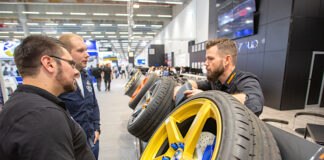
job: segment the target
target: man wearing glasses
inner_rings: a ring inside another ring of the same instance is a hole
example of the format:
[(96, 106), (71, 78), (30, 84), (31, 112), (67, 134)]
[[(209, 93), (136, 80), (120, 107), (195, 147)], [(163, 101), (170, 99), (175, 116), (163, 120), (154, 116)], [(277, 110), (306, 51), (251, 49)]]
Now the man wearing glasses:
[(63, 93), (72, 92), (76, 90), (76, 78), (79, 77), (79, 73), (75, 68), (75, 63), (69, 53), (61, 42), (55, 39), (44, 36), (34, 35), (26, 38), (15, 50), (14, 59), (19, 72), (23, 80), (23, 84), (18, 87), (11, 97), (5, 104), (0, 116), (0, 160), (9, 160), (13, 159), (18, 160), (26, 159), (41, 160), (58, 160), (56, 159), (67, 160), (75, 159), (78, 160), (93, 160), (95, 159), (87, 143), (86, 136), (79, 124), (74, 121), (70, 116), (63, 101), (56, 97)]
[(61, 94), (59, 97), (66, 102), (66, 105), (69, 111), (72, 116), (81, 126), (87, 135), (88, 143), (96, 158), (98, 160), (99, 148), (100, 121), (99, 107), (95, 95), (93, 84), (90, 77), (84, 69), (87, 65), (89, 55), (87, 52), (87, 48), (85, 44), (83, 39), (79, 36), (74, 34), (64, 34), (58, 39), (65, 44), (73, 59), (76, 63), (76, 68), (80, 73), (80, 77), (76, 79), (77, 83), (77, 90), (74, 92)]

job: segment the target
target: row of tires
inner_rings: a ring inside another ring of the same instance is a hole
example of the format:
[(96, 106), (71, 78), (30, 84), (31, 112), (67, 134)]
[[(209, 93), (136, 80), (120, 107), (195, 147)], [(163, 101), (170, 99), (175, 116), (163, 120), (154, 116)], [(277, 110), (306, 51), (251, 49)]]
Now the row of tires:
[(125, 94), (131, 97), (129, 103), (129, 107), (134, 110), (128, 122), (127, 129), (131, 134), (148, 143), (144, 151), (141, 156), (141, 159), (146, 160), (155, 159), (159, 160), (178, 159), (196, 159), (200, 160), (231, 159), (239, 159), (272, 160), (281, 159), (280, 153), (275, 140), (269, 130), (261, 120), (257, 117), (246, 107), (230, 95), (219, 91), (209, 91), (203, 92), (183, 101), (179, 105), (175, 106), (173, 99), (173, 94), (174, 88), (177, 84), (175, 80), (169, 77), (159, 77), (155, 74), (150, 74), (146, 77), (139, 72), (134, 72), (125, 87)]

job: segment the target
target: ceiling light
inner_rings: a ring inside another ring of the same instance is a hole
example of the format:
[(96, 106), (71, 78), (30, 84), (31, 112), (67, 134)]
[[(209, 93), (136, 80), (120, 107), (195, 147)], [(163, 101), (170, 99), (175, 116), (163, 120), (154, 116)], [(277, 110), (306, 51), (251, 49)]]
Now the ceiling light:
[(94, 36), (97, 38), (104, 38), (104, 36)]
[(9, 36), (0, 36), (0, 38), (9, 38)]
[(105, 32), (105, 34), (115, 34), (117, 32)]
[(162, 27), (162, 25), (151, 25), (151, 27)]
[(9, 34), (9, 32), (0, 32), (0, 34)]
[(55, 31), (51, 31), (53, 32), (44, 32), (47, 34), (57, 34), (57, 32)]
[(14, 38), (24, 38), (24, 36), (14, 36)]
[(62, 34), (72, 34), (72, 32), (62, 32)]
[(39, 12), (34, 12), (24, 11), (21, 13), (26, 14), (39, 14)]
[(76, 26), (76, 24), (72, 23), (65, 23), (62, 25), (67, 26)]
[(123, 27), (127, 27), (129, 25), (127, 24), (119, 24), (116, 26)]
[(140, 36), (132, 36), (135, 38), (143, 38)]
[(34, 26), (40, 25), (37, 23), (27, 23), (27, 25)]
[(151, 17), (151, 14), (136, 14), (137, 17)]
[(181, 2), (175, 2), (165, 1), (165, 3), (170, 4), (184, 4)]
[(45, 23), (46, 26), (57, 26), (59, 24), (55, 23)]
[(153, 36), (145, 36), (145, 38), (153, 38)]
[(81, 36), (84, 38), (91, 38), (91, 36)]
[[(118, 40), (111, 40), (112, 44), (114, 42), (118, 42)], [(108, 37), (110, 37), (109, 35)]]
[(154, 34), (155, 35), (157, 33), (153, 32), (148, 32), (145, 34)]
[(128, 38), (128, 36), (120, 36), (120, 38)]
[(30, 34), (41, 34), (41, 32), (30, 32)]
[(86, 34), (88, 32), (76, 32), (76, 34)]
[(100, 26), (112, 26), (112, 24), (100, 24)]
[(5, 14), (12, 14), (14, 12), (12, 11), (0, 11), (0, 13)]
[(133, 3), (133, 8), (139, 8), (141, 6), (137, 3), (135, 3), (134, 5)]
[(51, 15), (63, 15), (63, 13), (61, 12), (46, 12), (46, 14)]
[(158, 15), (158, 17), (169, 18), (173, 17), (171, 16), (173, 15)]
[(133, 32), (133, 34), (143, 34), (143, 32)]
[(101, 32), (91, 32), (91, 34), (101, 34)]
[(93, 13), (94, 16), (108, 16), (110, 14), (108, 13)]
[(108, 36), (108, 38), (116, 38), (118, 36)]
[(15, 34), (24, 34), (24, 32), (18, 31), (16, 32), (12, 32)]
[(74, 15), (86, 15), (86, 13), (77, 12), (79, 13), (75, 12), (72, 12), (69, 14)]
[(119, 32), (119, 34), (128, 34), (128, 32)]
[(94, 26), (96, 24), (82, 24), (82, 26)]
[(119, 14), (115, 14), (115, 16), (128, 16), (128, 14), (121, 14), (117, 13)]
[(137, 24), (133, 26), (136, 28), (137, 27), (145, 27), (147, 25), (143, 25)]
[(8, 25), (18, 25), (18, 23), (16, 22), (6, 22), (3, 24)]
[(157, 3), (157, 1), (147, 0), (139, 0), (139, 2), (143, 2), (152, 3)]
[(108, 40), (100, 40), (100, 42), (108, 42)]

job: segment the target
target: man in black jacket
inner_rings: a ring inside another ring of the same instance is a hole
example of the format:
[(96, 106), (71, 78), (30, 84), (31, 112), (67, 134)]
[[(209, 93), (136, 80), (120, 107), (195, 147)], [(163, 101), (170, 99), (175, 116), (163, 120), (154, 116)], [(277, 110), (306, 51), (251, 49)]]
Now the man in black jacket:
[(87, 143), (86, 136), (81, 127), (72, 119), (65, 106), (64, 102), (56, 97), (62, 93), (76, 91), (76, 78), (80, 76), (78, 71), (75, 68), (75, 63), (69, 53), (61, 42), (55, 39), (44, 36), (38, 36), (34, 35), (26, 38), (15, 50), (14, 59), (20, 74), (23, 79), (23, 84), (19, 86), (10, 99), (5, 104), (3, 110), (0, 114), (0, 160), (70, 160), (74, 159), (79, 160), (94, 160), (95, 158)]
[[(194, 95), (203, 91), (210, 90), (218, 90), (223, 91), (230, 94), (242, 103), (246, 105), (254, 114), (258, 116), (262, 113), (264, 101), (263, 95), (259, 80), (254, 74), (248, 72), (244, 72), (236, 69), (237, 49), (235, 42), (229, 39), (225, 38), (220, 38), (215, 40), (209, 41), (206, 45), (206, 59), (205, 64), (207, 72), (207, 80), (201, 81), (189, 81), (193, 87), (193, 90), (188, 90), (183, 93), (189, 97)], [(179, 87), (174, 88), (174, 96), (178, 91)]]
[(91, 72), (92, 72), (92, 74), (95, 78), (97, 83), (97, 87), (98, 91), (101, 91), (101, 83), (102, 77), (101, 75), (103, 71), (102, 68), (101, 69), (98, 63), (95, 69), (94, 67)]

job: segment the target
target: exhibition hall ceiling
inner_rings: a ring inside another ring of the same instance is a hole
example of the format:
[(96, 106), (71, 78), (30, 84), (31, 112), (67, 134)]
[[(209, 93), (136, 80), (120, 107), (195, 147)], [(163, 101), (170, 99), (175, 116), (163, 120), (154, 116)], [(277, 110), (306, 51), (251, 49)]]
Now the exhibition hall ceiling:
[(74, 33), (81, 36), (86, 40), (96, 40), (101, 42), (110, 44), (114, 52), (121, 53), (123, 57), (129, 52), (134, 52), (136, 56), (149, 42), (157, 34), (173, 19), (175, 15), (174, 11), (176, 7), (181, 9), (188, 0), (22, 0), (0, 0), (0, 40), (21, 39), (32, 34), (42, 34), (58, 38), (61, 34), (70, 33)]

